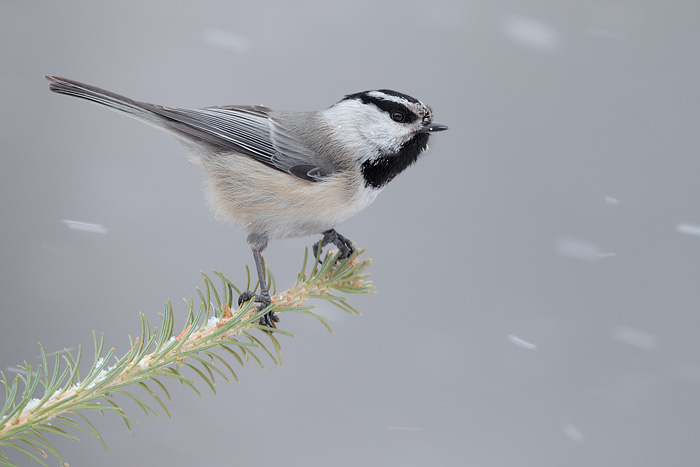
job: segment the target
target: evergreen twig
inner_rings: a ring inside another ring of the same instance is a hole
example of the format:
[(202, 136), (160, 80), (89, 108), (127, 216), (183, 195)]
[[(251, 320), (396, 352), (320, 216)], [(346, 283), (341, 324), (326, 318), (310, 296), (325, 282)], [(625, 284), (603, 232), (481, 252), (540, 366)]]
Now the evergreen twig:
[[(56, 354), (52, 365), (40, 343), (41, 362), (35, 368), (26, 361), (12, 381), (0, 370), (0, 384), (5, 392), (5, 401), (0, 410), (0, 466), (16, 466), (5, 451), (12, 449), (45, 466), (48, 455), (53, 455), (64, 465), (63, 459), (49, 439), (53, 434), (77, 441), (76, 431), (97, 437), (107, 452), (106, 443), (85, 414), (89, 411), (96, 411), (103, 415), (110, 412), (122, 418), (128, 430), (135, 421), (112, 398), (118, 394), (132, 400), (146, 415), (164, 413), (170, 417), (166, 404), (171, 397), (161, 379), (172, 378), (201, 395), (195, 384), (200, 379), (215, 393), (215, 377), (221, 377), (227, 381), (239, 379), (229, 362), (234, 361), (242, 365), (252, 358), (264, 368), (262, 361), (252, 350), (261, 348), (276, 365), (282, 362), (281, 349), (275, 334), (294, 335), (280, 329), (270, 329), (259, 325), (258, 321), (269, 309), (256, 310), (252, 299), (233, 311), (234, 291), (239, 295), (241, 291), (220, 272), (214, 272), (221, 284), (218, 290), (213, 280), (204, 273), (205, 292), (197, 288), (201, 303), (195, 313), (193, 299), (187, 301), (188, 315), (182, 331), (175, 336), (173, 307), (170, 301), (166, 301), (160, 327), (152, 329), (146, 316), (141, 313), (141, 335), (132, 340), (130, 348), (121, 358), (116, 357), (114, 347), (105, 352), (104, 336), (93, 333), (94, 347), (93, 364), (82, 379), (79, 368), (84, 354), (80, 346), (75, 354), (66, 349)], [(307, 249), (302, 269), (295, 284), (284, 292), (274, 294), (274, 280), (268, 272), (274, 295), (272, 299), (276, 313), (295, 312), (316, 318), (330, 331), (326, 318), (309, 311), (315, 307), (304, 303), (310, 298), (322, 298), (350, 313), (359, 314), (343, 297), (330, 293), (336, 291), (347, 293), (371, 293), (375, 289), (365, 272), (372, 260), (359, 258), (364, 250), (355, 252), (347, 259), (338, 262), (338, 255), (326, 255), (322, 263), (316, 262), (308, 274), (306, 270), (309, 257)], [(260, 329), (272, 345), (272, 350), (251, 333), (252, 329)]]

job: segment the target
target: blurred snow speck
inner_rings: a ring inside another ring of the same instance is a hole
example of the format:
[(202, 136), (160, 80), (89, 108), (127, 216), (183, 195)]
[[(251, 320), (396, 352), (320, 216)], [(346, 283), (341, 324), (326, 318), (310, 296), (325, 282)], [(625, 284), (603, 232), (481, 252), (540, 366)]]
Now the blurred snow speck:
[(615, 206), (619, 204), (619, 200), (616, 198), (611, 196), (607, 196), (606, 195), (605, 200), (608, 204), (615, 205)]
[(107, 234), (107, 229), (103, 225), (85, 222), (70, 220), (62, 220), (63, 223), (69, 228), (73, 230), (78, 230), (86, 232), (92, 233)]
[(659, 341), (657, 337), (649, 333), (624, 326), (617, 326), (613, 331), (613, 338), (619, 342), (633, 346), (645, 350), (655, 350), (658, 346)]
[(602, 252), (598, 246), (571, 239), (561, 239), (556, 242), (556, 250), (560, 255), (579, 260), (589, 262), (595, 262), (600, 260)]
[(216, 29), (210, 29), (203, 32), (202, 38), (205, 43), (212, 46), (224, 48), (240, 52), (245, 51), (249, 49), (249, 42), (247, 38), (227, 31)]
[[(54, 356), (57, 354), (62, 352), (66, 352), (75, 350), (74, 348), (70, 347), (68, 348), (64, 348), (64, 349), (48, 353), (45, 354), (47, 358), (48, 357)], [(36, 355), (34, 358), (41, 359), (39, 358), (43, 358), (42, 355)]]
[(561, 428), (563, 433), (569, 438), (576, 443), (581, 444), (585, 441), (585, 437), (581, 431), (573, 425), (569, 423), (564, 423)]
[(700, 236), (700, 226), (696, 225), (681, 223), (683, 224), (678, 224), (676, 227), (676, 231), (679, 233), (694, 235)]
[(526, 349), (531, 350), (537, 349), (537, 345), (526, 341), (518, 337), (511, 334), (507, 336), (508, 341)]
[(559, 35), (553, 28), (539, 21), (523, 17), (515, 16), (511, 16), (504, 20), (502, 26), (502, 30), (505, 35), (518, 44), (544, 52), (553, 52), (559, 50), (561, 42)]

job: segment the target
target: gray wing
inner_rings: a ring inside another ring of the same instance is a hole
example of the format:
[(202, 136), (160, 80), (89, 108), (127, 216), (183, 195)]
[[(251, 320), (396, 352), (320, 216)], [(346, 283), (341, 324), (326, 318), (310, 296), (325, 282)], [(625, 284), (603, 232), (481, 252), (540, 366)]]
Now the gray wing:
[(198, 109), (164, 107), (140, 102), (138, 104), (164, 118), (167, 126), (177, 132), (202, 140), (214, 146), (246, 155), (273, 168), (309, 181), (317, 181), (331, 174), (332, 168), (320, 163), (318, 156), (302, 142), (297, 140), (287, 129), (270, 117), (270, 109), (260, 106), (229, 106)]

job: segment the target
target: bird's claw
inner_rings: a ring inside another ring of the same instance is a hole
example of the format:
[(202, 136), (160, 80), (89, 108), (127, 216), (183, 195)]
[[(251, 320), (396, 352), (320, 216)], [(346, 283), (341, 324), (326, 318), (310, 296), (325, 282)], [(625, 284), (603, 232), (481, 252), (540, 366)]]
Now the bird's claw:
[(271, 309), (270, 311), (260, 318), (259, 323), (261, 325), (270, 328), (275, 329), (277, 328), (276, 323), (280, 321), (280, 318), (273, 312), (275, 311)]
[[(255, 298), (255, 304), (259, 311), (269, 306), (271, 303), (269, 296), (262, 295), (264, 296), (257, 295), (249, 291), (245, 291), (239, 296), (238, 301), (239, 306), (243, 303)], [(271, 328), (276, 329), (277, 327), (275, 323), (279, 322), (280, 318), (275, 314), (273, 309), (270, 309), (265, 315), (260, 318), (259, 324)]]
[(350, 240), (339, 234), (333, 229), (323, 232), (323, 237), (320, 241), (315, 243), (313, 246), (314, 255), (319, 262), (321, 261), (320, 256), (320, 252), (325, 245), (332, 243), (337, 247), (340, 252), (339, 258), (340, 260), (348, 258), (355, 250), (355, 248)]

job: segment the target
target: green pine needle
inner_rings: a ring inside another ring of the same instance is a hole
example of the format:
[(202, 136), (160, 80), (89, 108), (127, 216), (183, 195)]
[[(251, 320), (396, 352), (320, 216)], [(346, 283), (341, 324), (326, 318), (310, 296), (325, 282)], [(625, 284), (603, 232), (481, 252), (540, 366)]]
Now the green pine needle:
[[(112, 412), (121, 418), (130, 432), (135, 421), (112, 398), (118, 394), (135, 403), (146, 415), (163, 413), (171, 418), (166, 403), (170, 401), (170, 394), (160, 379), (171, 378), (189, 387), (202, 396), (196, 385), (201, 380), (216, 394), (216, 377), (230, 382), (229, 374), (238, 382), (238, 377), (229, 362), (234, 361), (242, 366), (252, 359), (265, 369), (263, 363), (253, 350), (263, 350), (276, 366), (282, 364), (281, 346), (275, 334), (294, 335), (280, 329), (269, 329), (258, 324), (259, 319), (269, 310), (256, 310), (252, 299), (234, 311), (231, 307), (240, 290), (220, 272), (214, 272), (220, 288), (203, 272), (204, 290), (196, 289), (201, 302), (196, 310), (192, 298), (186, 300), (187, 314), (185, 325), (179, 335), (174, 332), (175, 317), (171, 302), (167, 300), (159, 327), (152, 328), (146, 316), (140, 315), (141, 335), (130, 341), (130, 349), (120, 358), (116, 358), (114, 347), (105, 352), (105, 336), (93, 333), (94, 360), (84, 379), (79, 370), (83, 355), (80, 346), (75, 355), (66, 349), (56, 354), (51, 365), (40, 342), (41, 363), (35, 368), (25, 361), (19, 368), (24, 372), (10, 379), (0, 370), (0, 383), (5, 393), (5, 401), (0, 410), (0, 466), (16, 467), (6, 451), (14, 450), (44, 466), (49, 455), (54, 455), (63, 466), (63, 459), (48, 438), (56, 435), (76, 441), (75, 431), (96, 437), (107, 452), (106, 442), (84, 413), (96, 410), (101, 414)], [(354, 252), (349, 258), (340, 261), (337, 255), (326, 255), (321, 263), (316, 262), (308, 275), (309, 252), (307, 248), (302, 269), (295, 284), (284, 292), (275, 295), (276, 280), (267, 269), (268, 284), (276, 313), (294, 312), (317, 319), (332, 333), (326, 318), (310, 311), (314, 306), (304, 305), (308, 299), (323, 299), (351, 314), (360, 314), (342, 297), (331, 293), (374, 293), (374, 287), (365, 272), (372, 260), (359, 258), (364, 250)], [(273, 345), (266, 345), (249, 331), (262, 329), (262, 336)], [(247, 267), (248, 275), (246, 290), (250, 290), (250, 275)]]

